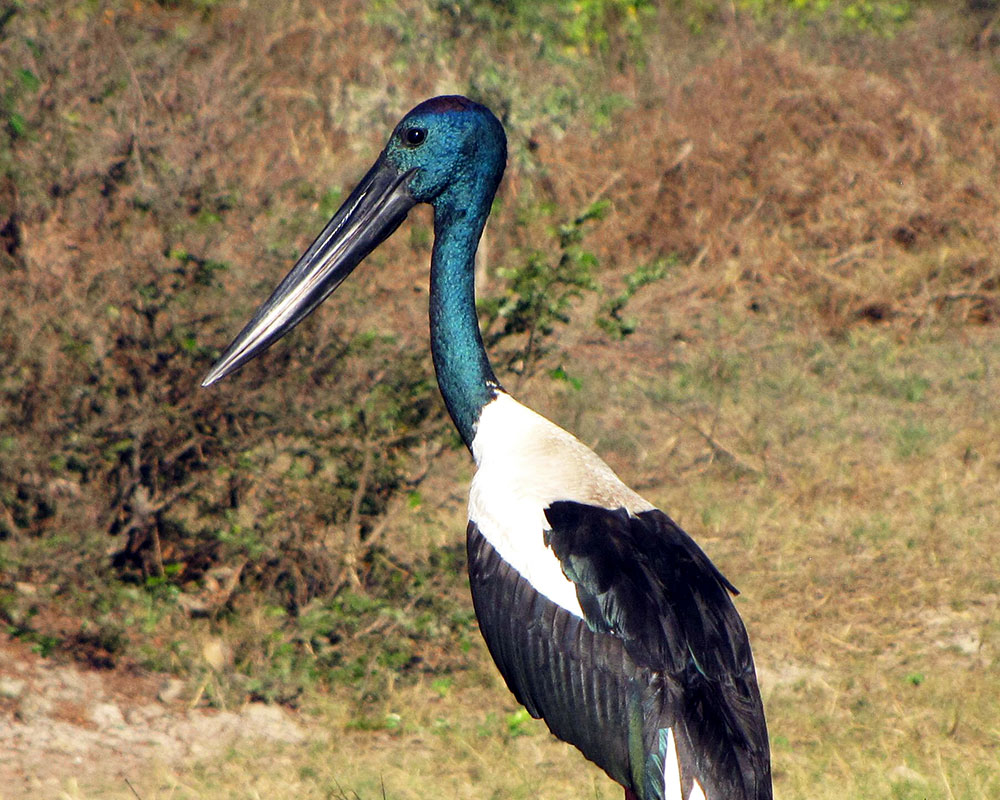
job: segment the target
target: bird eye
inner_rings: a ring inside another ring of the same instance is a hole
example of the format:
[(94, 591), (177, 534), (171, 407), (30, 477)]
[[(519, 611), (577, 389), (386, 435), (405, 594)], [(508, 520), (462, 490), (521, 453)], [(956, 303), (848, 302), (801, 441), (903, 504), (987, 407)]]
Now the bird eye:
[(427, 133), (426, 129), (415, 127), (406, 130), (403, 134), (403, 139), (405, 144), (412, 147), (418, 146), (425, 141)]

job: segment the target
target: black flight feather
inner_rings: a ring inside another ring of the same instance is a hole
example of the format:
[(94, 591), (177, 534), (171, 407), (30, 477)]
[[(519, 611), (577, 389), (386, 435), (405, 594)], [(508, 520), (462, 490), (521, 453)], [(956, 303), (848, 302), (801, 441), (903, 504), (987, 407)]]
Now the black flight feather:
[(632, 661), (663, 679), (662, 690), (646, 697), (645, 730), (647, 753), (654, 753), (657, 730), (673, 727), (683, 767), (697, 775), (710, 798), (770, 798), (769, 749), (761, 701), (747, 634), (729, 593), (738, 593), (691, 537), (659, 509), (631, 515), (624, 509), (612, 510), (569, 501), (557, 501), (544, 510), (551, 529), (544, 535), (567, 576), (573, 582), (590, 630), (620, 640)]
[(629, 751), (629, 685), (637, 672), (620, 641), (611, 636), (598, 636), (581, 620), (536, 591), (532, 585), (498, 554), (473, 521), (468, 524), (468, 544), (470, 585), (479, 626), (493, 658), (509, 689), (534, 718), (543, 718), (554, 735), (577, 746), (586, 757), (603, 767), (613, 779), (626, 786), (633, 784)]

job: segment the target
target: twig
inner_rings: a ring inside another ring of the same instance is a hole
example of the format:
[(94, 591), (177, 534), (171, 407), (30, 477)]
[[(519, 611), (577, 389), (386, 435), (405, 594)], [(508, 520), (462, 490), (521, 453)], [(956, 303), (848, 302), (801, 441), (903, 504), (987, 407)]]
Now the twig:
[(709, 249), (708, 245), (703, 245), (698, 252), (690, 264), (688, 269), (692, 272), (698, 269), (698, 268), (705, 259), (708, 253)]
[[(404, 495), (397, 495), (390, 503), (390, 507), (382, 514), (377, 524), (373, 527), (365, 541), (366, 545), (370, 550), (396, 517), (406, 502)], [(407, 484), (413, 489), (420, 485), (429, 473), (433, 464), (444, 450), (443, 445), (438, 442), (432, 447), (432, 451), (429, 455), (425, 455), (418, 471), (407, 479)]]
[(344, 577), (351, 587), (356, 589), (361, 585), (357, 570), (358, 547), (360, 543), (361, 533), (360, 509), (369, 484), (373, 468), (374, 459), (373, 455), (374, 445), (371, 437), (365, 437), (363, 459), (356, 489), (352, 497), (350, 510), (347, 522), (344, 528)]
[(966, 291), (962, 292), (944, 293), (932, 296), (932, 301), (937, 302), (952, 302), (962, 300), (970, 300), (984, 302), (989, 302), (991, 298), (988, 294), (977, 292)]
[[(393, 617), (387, 615), (383, 615), (378, 617), (365, 627), (354, 632), (350, 637), (351, 640), (357, 640), (365, 637), (376, 631), (385, 630), (390, 630), (396, 627), (400, 624), (400, 620), (399, 616)], [(420, 598), (415, 596), (400, 609), (403, 613), (412, 611)]]
[[(876, 254), (877, 248), (870, 245), (859, 245), (848, 249), (837, 256), (826, 262), (825, 270), (834, 270), (848, 263), (868, 258)], [(860, 291), (855, 284), (840, 276), (831, 276), (829, 272), (825, 272), (820, 276), (832, 283), (846, 284), (854, 291)]]
[(620, 181), (624, 174), (624, 170), (619, 170), (610, 175), (609, 177), (591, 196), (584, 207), (588, 209), (592, 207), (597, 202), (616, 184)]
[[(334, 596), (348, 583), (354, 588), (360, 587), (361, 583), (356, 569), (359, 549), (362, 543), (361, 533), (362, 525), (361, 503), (369, 485), (374, 468), (374, 453), (378, 450), (387, 450), (409, 436), (405, 435), (396, 435), (377, 440), (371, 437), (365, 439), (363, 462), (358, 484), (353, 497), (348, 520), (344, 527), (344, 569), (329, 591)], [(406, 502), (406, 494), (399, 493), (390, 500), (387, 508), (377, 517), (377, 521), (363, 541), (364, 547), (370, 551), (394, 521)], [(444, 445), (434, 441), (421, 456), (415, 472), (405, 478), (408, 487), (413, 490), (425, 480), (433, 465), (444, 450)]]
[(149, 114), (146, 99), (138, 75), (115, 27), (112, 23), (111, 28), (113, 40), (128, 71), (131, 83), (139, 101), (139, 120), (132, 119), (132, 139), (135, 143), (134, 156), (140, 182), (144, 187), (146, 183), (143, 165), (142, 152), (143, 148), (142, 137), (142, 132)]
[(707, 443), (712, 453), (713, 459), (717, 459), (731, 468), (752, 475), (760, 475), (759, 470), (748, 465), (717, 442), (711, 433), (707, 433), (692, 422), (685, 418), (668, 406), (666, 411), (697, 434)]
[(190, 709), (194, 709), (200, 701), (207, 687), (209, 681), (209, 677), (207, 674), (202, 682), (201, 682), (188, 706)]
[(955, 796), (952, 790), (951, 785), (946, 772), (943, 766), (940, 750), (937, 750), (936, 755), (938, 767), (941, 777), (946, 789), (949, 800), (955, 800)]

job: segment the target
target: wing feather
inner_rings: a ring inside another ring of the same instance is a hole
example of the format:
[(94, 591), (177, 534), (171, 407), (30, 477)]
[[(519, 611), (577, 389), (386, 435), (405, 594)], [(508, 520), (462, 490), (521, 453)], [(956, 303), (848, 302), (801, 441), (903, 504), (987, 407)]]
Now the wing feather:
[(645, 739), (648, 754), (657, 754), (656, 738), (673, 725), (684, 772), (697, 776), (711, 798), (770, 798), (769, 744), (747, 633), (731, 598), (737, 591), (695, 542), (664, 513), (656, 509), (631, 515), (624, 509), (611, 510), (569, 501), (556, 501), (544, 511), (551, 528), (544, 537), (561, 563), (565, 575), (574, 582), (588, 624), (593, 631), (619, 640), (635, 663), (667, 679), (666, 686), (678, 688), (647, 699)]
[(573, 744), (624, 786), (631, 784), (628, 732), (629, 714), (628, 685), (636, 669), (619, 641), (611, 637), (596, 637), (580, 619), (532, 589), (531, 585), (509, 565), (470, 521), (468, 535), (470, 582), (477, 619), (488, 647), (509, 689), (534, 718), (543, 718), (554, 735)]

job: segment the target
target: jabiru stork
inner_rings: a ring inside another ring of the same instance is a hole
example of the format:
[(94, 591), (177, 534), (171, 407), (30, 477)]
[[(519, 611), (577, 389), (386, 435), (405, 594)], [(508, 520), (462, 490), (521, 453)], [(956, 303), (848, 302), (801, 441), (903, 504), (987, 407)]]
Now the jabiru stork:
[(316, 239), (209, 372), (201, 385), (209, 386), (260, 354), (310, 313), (423, 201), (434, 208), (434, 240), (430, 271), (430, 341), (436, 375), (445, 404), (477, 467), (470, 493), (467, 545), (471, 590), (478, 622), (492, 657), (512, 693), (534, 717), (544, 719), (553, 735), (574, 745), (624, 787), (626, 800), (765, 800), (772, 797), (768, 736), (748, 635), (730, 596), (737, 592), (692, 538), (665, 514), (635, 492), (577, 438), (515, 400), (497, 381), (481, 339), (474, 299), (474, 256), (506, 163), (506, 137), (501, 124), (488, 108), (460, 96), (441, 96), (422, 102), (400, 120), (379, 158)]

